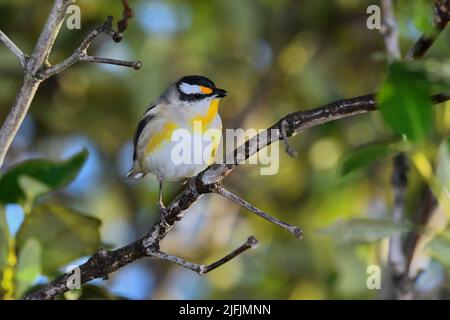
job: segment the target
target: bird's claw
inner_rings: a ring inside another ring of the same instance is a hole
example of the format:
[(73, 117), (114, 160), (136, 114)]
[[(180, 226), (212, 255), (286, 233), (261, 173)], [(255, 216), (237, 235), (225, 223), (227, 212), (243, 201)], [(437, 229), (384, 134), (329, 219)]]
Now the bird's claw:
[(167, 213), (167, 209), (162, 202), (158, 202), (158, 206), (161, 223), (162, 222), (166, 228), (169, 228), (170, 226), (166, 219)]

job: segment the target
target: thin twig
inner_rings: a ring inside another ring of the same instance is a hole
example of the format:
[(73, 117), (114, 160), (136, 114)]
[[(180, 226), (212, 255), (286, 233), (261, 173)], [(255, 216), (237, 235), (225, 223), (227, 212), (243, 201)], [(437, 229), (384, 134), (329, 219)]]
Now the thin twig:
[(151, 256), (166, 260), (184, 267), (193, 271), (201, 275), (205, 274), (211, 271), (233, 259), (242, 253), (251, 248), (256, 248), (258, 242), (255, 236), (250, 236), (245, 243), (244, 243), (227, 255), (220, 259), (208, 265), (198, 264), (188, 261), (183, 259), (160, 251), (152, 248), (147, 248), (147, 255)]
[(79, 61), (82, 61), (94, 63), (108, 64), (112, 65), (123, 66), (132, 68), (136, 70), (139, 70), (142, 66), (142, 65), (141, 61), (128, 61), (109, 58), (94, 57), (94, 56), (85, 55), (79, 57)]
[(128, 25), (128, 20), (132, 18), (134, 15), (132, 8), (129, 5), (128, 0), (120, 0), (122, 1), (123, 9), (122, 19), (118, 21), (117, 25), (118, 29), (118, 32), (113, 35), (113, 39), (115, 42), (119, 42), (122, 40), (124, 31), (127, 29)]
[[(58, 73), (69, 67), (79, 61), (82, 61), (96, 63), (100, 63), (123, 66), (130, 67), (137, 70), (141, 68), (142, 64), (140, 61), (128, 61), (115, 59), (95, 57), (88, 55), (87, 51), (97, 36), (102, 33), (111, 36), (117, 43), (118, 35), (112, 28), (112, 22), (113, 18), (112, 16), (108, 16), (105, 22), (99, 27), (98, 27), (89, 33), (77, 49), (66, 59), (56, 65), (44, 68), (39, 75), (43, 80)], [(120, 35), (120, 39), (122, 39), (122, 35)]]
[(26, 66), (26, 57), (24, 53), (19, 49), (15, 43), (11, 40), (0, 30), (0, 41), (2, 41), (6, 46), (19, 60), (23, 68), (27, 67)]
[(230, 200), (252, 212), (264, 219), (290, 232), (299, 240), (302, 236), (302, 231), (298, 226), (294, 226), (290, 224), (283, 222), (259, 209), (243, 199), (234, 194), (222, 187), (216, 189), (216, 193), (221, 195)]

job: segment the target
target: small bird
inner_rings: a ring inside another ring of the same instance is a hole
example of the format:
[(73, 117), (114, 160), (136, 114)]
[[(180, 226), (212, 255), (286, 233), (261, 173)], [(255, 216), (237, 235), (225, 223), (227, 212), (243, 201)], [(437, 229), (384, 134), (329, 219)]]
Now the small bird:
[[(222, 128), (222, 122), (218, 112), (219, 101), (226, 96), (227, 91), (217, 88), (213, 82), (204, 76), (185, 76), (169, 86), (157, 99), (150, 104), (139, 123), (134, 138), (133, 167), (127, 174), (127, 178), (134, 179), (141, 179), (149, 173), (156, 175), (159, 183), (159, 198), (158, 205), (161, 220), (165, 223), (166, 209), (163, 202), (163, 181), (180, 181), (196, 175), (214, 162), (215, 157), (220, 141), (220, 135)], [(173, 139), (178, 129), (180, 133), (189, 133), (190, 139), (185, 140), (181, 143), (182, 151), (177, 153), (187, 157), (188, 161), (181, 162), (173, 156), (180, 147), (180, 142)], [(209, 140), (207, 147), (202, 136), (210, 129), (215, 130), (220, 133)], [(207, 157), (202, 156), (208, 146), (209, 153)], [(197, 156), (201, 152), (200, 162)], [(192, 156), (192, 152), (198, 154)]]

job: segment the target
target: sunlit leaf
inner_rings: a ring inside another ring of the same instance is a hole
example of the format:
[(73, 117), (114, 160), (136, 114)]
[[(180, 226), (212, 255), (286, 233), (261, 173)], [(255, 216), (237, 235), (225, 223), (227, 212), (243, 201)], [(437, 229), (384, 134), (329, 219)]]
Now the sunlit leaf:
[(355, 243), (365, 243), (376, 242), (404, 229), (404, 227), (399, 225), (394, 224), (391, 220), (385, 219), (376, 219), (354, 218), (352, 219), (339, 221), (332, 225), (319, 231), (323, 234), (331, 236), (335, 241), (342, 244)]
[(397, 143), (387, 142), (381, 142), (379, 143), (374, 143), (365, 145), (358, 148), (345, 155), (340, 161), (339, 172), (341, 176), (346, 175), (351, 172), (355, 170), (369, 165), (380, 159), (385, 158), (398, 152), (403, 149), (401, 145)]
[(20, 249), (16, 267), (15, 272), (16, 288), (15, 293), (17, 298), (20, 298), (34, 283), (38, 277), (41, 273), (42, 265), (42, 248), (40, 243), (36, 239), (32, 238), (28, 238)]
[(0, 202), (7, 203), (20, 203), (25, 200), (26, 194), (19, 182), (19, 178), (25, 176), (29, 177), (42, 184), (47, 186), (49, 191), (64, 187), (75, 178), (82, 167), (88, 155), (87, 150), (83, 150), (72, 157), (64, 161), (54, 161), (43, 159), (37, 159), (25, 161), (8, 170), (4, 175), (0, 177)]
[(41, 195), (48, 193), (50, 189), (47, 185), (33, 178), (26, 175), (21, 175), (18, 179), (18, 183), (20, 187), (24, 192), (27, 199), (31, 200), (36, 198)]
[(380, 91), (379, 98), (379, 109), (385, 121), (397, 134), (405, 135), (410, 141), (419, 142), (423, 140), (427, 134), (432, 124), (432, 103), (430, 98), (429, 85), (421, 73), (410, 70), (400, 63), (395, 63), (390, 66), (388, 76)]
[(41, 244), (43, 248), (43, 271), (47, 274), (82, 256), (91, 254), (100, 246), (100, 236), (99, 232), (100, 222), (98, 219), (87, 216), (75, 210), (61, 207), (56, 205), (42, 205), (34, 207), (31, 214), (27, 216), (17, 235), (17, 240), (20, 248), (28, 238), (33, 237), (37, 239)]

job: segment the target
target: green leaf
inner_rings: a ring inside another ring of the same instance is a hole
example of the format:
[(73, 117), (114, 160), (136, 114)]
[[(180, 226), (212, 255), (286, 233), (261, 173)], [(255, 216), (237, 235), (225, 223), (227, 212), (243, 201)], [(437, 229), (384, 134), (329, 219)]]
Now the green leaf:
[(20, 250), (15, 271), (16, 290), (15, 291), (16, 298), (20, 298), (34, 283), (37, 279), (41, 273), (42, 265), (41, 267), (42, 252), (42, 248), (40, 243), (36, 239), (32, 238), (28, 238)]
[(88, 154), (87, 150), (83, 150), (65, 161), (54, 161), (43, 159), (37, 159), (25, 161), (12, 168), (3, 175), (0, 179), (0, 202), (5, 203), (22, 203), (26, 198), (26, 193), (19, 181), (21, 177), (26, 176), (48, 187), (47, 192), (63, 187), (73, 180), (77, 175), (87, 158)]
[(43, 273), (48, 274), (62, 267), (66, 264), (74, 260), (83, 256), (92, 254), (100, 246), (100, 236), (99, 232), (100, 222), (98, 219), (87, 216), (75, 210), (54, 205), (41, 205), (33, 208), (31, 214), (26, 216), (25, 220), (17, 234), (17, 242), (20, 247), (31, 237), (38, 239), (43, 248)]
[(431, 255), (433, 257), (438, 261), (447, 266), (450, 267), (450, 238), (447, 236), (443, 235), (439, 235), (429, 242), (427, 246), (427, 249)]
[(430, 34), (433, 30), (433, 18), (434, 14), (433, 9), (433, 2), (428, 0), (415, 0), (414, 3), (413, 21), (415, 26), (424, 34)]
[(360, 243), (367, 243), (376, 242), (382, 239), (390, 236), (405, 229), (405, 227), (394, 224), (391, 220), (385, 219), (352, 218), (352, 219), (338, 221), (334, 224), (324, 229), (320, 230), (320, 233), (331, 236), (335, 241), (341, 244)]
[(346, 175), (355, 170), (369, 165), (380, 159), (387, 157), (405, 149), (402, 145), (398, 143), (386, 142), (378, 142), (365, 145), (358, 148), (345, 155), (340, 161), (339, 170), (340, 175), (342, 176)]
[(390, 66), (388, 76), (379, 93), (379, 109), (385, 121), (393, 130), (399, 134), (404, 135), (410, 140), (416, 142), (422, 141), (426, 136), (432, 124), (432, 112), (429, 85), (422, 73), (409, 70), (403, 64), (395, 63)]

